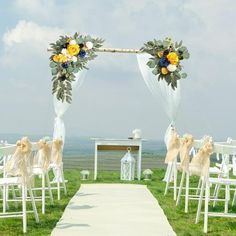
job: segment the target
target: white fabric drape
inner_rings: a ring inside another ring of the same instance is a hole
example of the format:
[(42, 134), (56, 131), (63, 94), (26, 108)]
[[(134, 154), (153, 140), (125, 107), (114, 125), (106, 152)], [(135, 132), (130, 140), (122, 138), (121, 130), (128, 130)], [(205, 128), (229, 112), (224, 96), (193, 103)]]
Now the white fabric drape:
[[(66, 101), (62, 102), (57, 99), (55, 95), (54, 96), (54, 108), (56, 115), (54, 123), (54, 128), (53, 139), (62, 139), (64, 145), (65, 135), (65, 127), (63, 119), (63, 116), (71, 104), (67, 103)], [(74, 94), (76, 89), (80, 87), (82, 84), (84, 80), (86, 72), (86, 70), (79, 71), (76, 75), (75, 81), (72, 82), (72, 94)]]
[(171, 127), (175, 126), (180, 100), (180, 84), (178, 80), (178, 87), (174, 90), (163, 80), (158, 81), (158, 78), (152, 72), (152, 71), (147, 65), (148, 60), (151, 56), (151, 55), (144, 53), (142, 54), (138, 54), (137, 57), (139, 67), (142, 74), (142, 76), (147, 86), (152, 94), (156, 100), (160, 100), (167, 115), (170, 121), (170, 125), (168, 127), (166, 131), (165, 138), (164, 138), (166, 146), (168, 147), (170, 136)]

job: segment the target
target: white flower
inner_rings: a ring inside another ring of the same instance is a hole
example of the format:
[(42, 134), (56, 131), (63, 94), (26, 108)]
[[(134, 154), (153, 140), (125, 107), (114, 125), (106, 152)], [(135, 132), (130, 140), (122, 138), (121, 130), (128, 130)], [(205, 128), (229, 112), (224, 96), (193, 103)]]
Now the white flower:
[(72, 40), (68, 43), (71, 44), (76, 44), (76, 41), (74, 40)]
[(74, 62), (77, 62), (77, 58), (78, 57), (74, 56), (70, 59)]
[(61, 52), (63, 55), (67, 55), (68, 53), (67, 48), (66, 50), (65, 48), (61, 50)]
[(85, 45), (87, 48), (88, 49), (92, 49), (93, 47), (93, 43), (89, 41), (85, 43)]
[(169, 64), (167, 67), (168, 71), (173, 72), (177, 69), (176, 65)]

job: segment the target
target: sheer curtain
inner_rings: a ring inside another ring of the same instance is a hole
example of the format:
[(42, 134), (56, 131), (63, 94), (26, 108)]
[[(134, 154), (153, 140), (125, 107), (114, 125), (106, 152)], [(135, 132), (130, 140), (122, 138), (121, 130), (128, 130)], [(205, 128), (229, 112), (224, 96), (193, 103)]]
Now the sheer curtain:
[(178, 87), (174, 90), (169, 86), (167, 85), (166, 81), (162, 80), (158, 81), (157, 76), (154, 75), (149, 67), (146, 65), (151, 55), (144, 53), (142, 54), (138, 54), (137, 57), (139, 67), (142, 74), (142, 76), (147, 86), (152, 94), (156, 100), (160, 100), (167, 115), (169, 119), (170, 123), (166, 131), (164, 139), (166, 145), (167, 147), (169, 142), (170, 136), (170, 132), (172, 127), (175, 127), (178, 109), (179, 109), (180, 97), (180, 83), (178, 83)]
[[(63, 116), (71, 104), (67, 103), (66, 101), (62, 102), (57, 99), (55, 95), (54, 96), (54, 108), (56, 115), (54, 123), (54, 128), (53, 139), (61, 138), (63, 140), (63, 144), (64, 144), (65, 138), (65, 124), (64, 126)], [(83, 70), (79, 72), (76, 75), (75, 81), (72, 82), (72, 94), (74, 94), (76, 89), (80, 87), (83, 83), (85, 77), (86, 71), (87, 70)]]

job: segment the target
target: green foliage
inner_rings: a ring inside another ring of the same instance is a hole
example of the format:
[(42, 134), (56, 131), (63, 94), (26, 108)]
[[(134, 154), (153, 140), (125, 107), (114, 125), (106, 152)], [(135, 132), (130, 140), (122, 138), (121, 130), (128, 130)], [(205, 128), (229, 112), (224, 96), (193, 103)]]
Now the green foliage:
[[(52, 93), (56, 95), (56, 98), (62, 102), (67, 101), (65, 102), (72, 103), (72, 88), (71, 84), (75, 79), (75, 74), (84, 69), (88, 69), (86, 66), (88, 62), (96, 58), (96, 53), (97, 49), (101, 47), (104, 40), (99, 38), (93, 38), (89, 35), (85, 36), (75, 33), (73, 37), (64, 36), (60, 36), (60, 37), (55, 43), (51, 43), (50, 45), (52, 49), (52, 54), (50, 57), (50, 63), (49, 65), (51, 69), (52, 79), (53, 83), (52, 84)], [(53, 60), (53, 57), (62, 53), (62, 49), (67, 49), (70, 40), (75, 40), (77, 45), (80, 45), (80, 50), (82, 49), (87, 54), (84, 56), (80, 55), (79, 53), (76, 55), (77, 61), (69, 59), (65, 62), (57, 62)], [(91, 49), (87, 49), (85, 46), (88, 41), (94, 45)]]
[[(172, 38), (166, 38), (163, 40), (157, 40), (155, 39), (152, 41), (145, 42), (144, 45), (140, 50), (149, 54), (152, 56), (147, 63), (147, 66), (152, 69), (152, 73), (157, 76), (158, 80), (162, 80), (164, 79), (167, 83), (169, 85), (174, 89), (177, 88), (178, 80), (183, 79), (187, 77), (187, 74), (185, 73), (180, 74), (182, 67), (179, 61), (180, 61), (184, 59), (189, 59), (190, 55), (187, 48), (186, 47), (182, 45), (182, 40), (179, 42), (175, 42), (175, 43), (170, 39)], [(162, 66), (160, 64), (160, 59), (165, 58), (167, 58), (167, 55), (163, 55), (164, 50), (168, 53), (173, 52), (177, 55), (179, 60), (176, 64), (176, 70), (174, 71), (169, 71), (167, 67), (168, 66)], [(163, 74), (161, 70), (163, 68), (162, 67), (166, 68), (168, 72), (167, 74)]]

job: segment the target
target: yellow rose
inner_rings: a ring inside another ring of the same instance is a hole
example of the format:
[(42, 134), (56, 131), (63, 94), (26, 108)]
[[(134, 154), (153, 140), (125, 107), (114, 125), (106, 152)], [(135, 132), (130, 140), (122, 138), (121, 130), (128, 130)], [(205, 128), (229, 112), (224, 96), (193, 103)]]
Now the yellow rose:
[(53, 57), (53, 61), (58, 62), (59, 62), (59, 55), (54, 55)]
[(161, 69), (161, 73), (164, 75), (165, 75), (169, 72), (168, 71), (166, 67), (162, 67)]
[(167, 58), (170, 63), (170, 64), (175, 65), (179, 62), (179, 60), (178, 55), (174, 52), (170, 52), (167, 56)]
[(67, 49), (70, 56), (74, 56), (78, 54), (80, 50), (80, 49), (79, 45), (75, 44), (72, 44), (68, 45)]
[(62, 54), (57, 54), (59, 55), (54, 55), (53, 58), (54, 61), (57, 62), (62, 62), (62, 63), (67, 61), (67, 59), (66, 55)]

